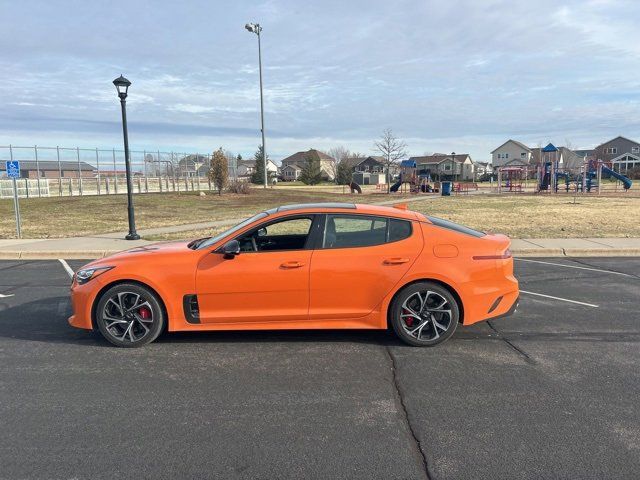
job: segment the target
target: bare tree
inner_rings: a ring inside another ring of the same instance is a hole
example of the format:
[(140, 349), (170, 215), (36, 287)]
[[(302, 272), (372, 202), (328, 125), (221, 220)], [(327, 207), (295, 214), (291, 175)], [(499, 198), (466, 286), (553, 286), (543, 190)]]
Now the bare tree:
[(388, 128), (383, 131), (381, 138), (375, 142), (375, 149), (382, 155), (386, 173), (387, 193), (390, 193), (390, 171), (397, 163), (401, 159), (407, 155), (406, 148), (407, 146), (405, 142), (398, 139), (393, 133), (392, 128)]

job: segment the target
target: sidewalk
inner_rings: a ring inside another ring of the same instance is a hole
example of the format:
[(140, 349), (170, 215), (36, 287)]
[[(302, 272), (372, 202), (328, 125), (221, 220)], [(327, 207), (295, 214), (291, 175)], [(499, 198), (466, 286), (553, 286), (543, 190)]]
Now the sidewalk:
[[(111, 233), (109, 234), (71, 238), (49, 239), (20, 239), (0, 240), (0, 259), (92, 259), (104, 257), (123, 250), (154, 243), (146, 240), (130, 241), (124, 240), (125, 233)], [(514, 256), (526, 257), (599, 256), (640, 256), (640, 238), (607, 238), (565, 239), (513, 239), (511, 249)], [(235, 221), (216, 222), (160, 228), (140, 231), (141, 234), (155, 234), (168, 233), (235, 224)]]

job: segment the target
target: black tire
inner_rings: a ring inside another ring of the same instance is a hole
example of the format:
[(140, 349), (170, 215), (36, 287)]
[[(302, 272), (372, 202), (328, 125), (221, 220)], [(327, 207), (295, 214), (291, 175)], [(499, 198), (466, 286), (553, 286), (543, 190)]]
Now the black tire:
[[(410, 285), (399, 292), (390, 305), (390, 322), (397, 336), (404, 342), (413, 346), (428, 347), (437, 345), (447, 340), (454, 334), (460, 319), (460, 308), (454, 296), (447, 289), (436, 283), (425, 281)], [(419, 308), (422, 302), (423, 311)]]
[[(156, 294), (149, 289), (141, 285), (132, 283), (123, 283), (114, 286), (103, 293), (99, 299), (95, 311), (95, 323), (105, 339), (116, 346), (126, 348), (140, 347), (154, 341), (162, 332), (166, 320), (162, 306)], [(121, 315), (121, 306), (124, 310)]]

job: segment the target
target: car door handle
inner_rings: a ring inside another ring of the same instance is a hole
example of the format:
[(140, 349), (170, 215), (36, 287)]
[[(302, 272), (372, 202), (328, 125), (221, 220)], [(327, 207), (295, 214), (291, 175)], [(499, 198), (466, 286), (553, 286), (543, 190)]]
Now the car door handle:
[(401, 257), (395, 257), (391, 258), (385, 259), (383, 263), (386, 265), (397, 265), (406, 263), (410, 261), (410, 259), (409, 258)]
[(303, 267), (305, 264), (301, 262), (297, 261), (289, 261), (291, 262), (286, 262), (281, 264), (280, 267), (286, 269), (291, 269)]

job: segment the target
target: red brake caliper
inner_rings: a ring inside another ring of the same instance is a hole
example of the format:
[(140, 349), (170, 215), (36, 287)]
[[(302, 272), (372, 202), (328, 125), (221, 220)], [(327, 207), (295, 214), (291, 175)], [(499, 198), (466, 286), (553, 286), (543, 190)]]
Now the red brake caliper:
[(411, 313), (407, 310), (405, 308), (403, 313), (408, 316), (405, 316), (404, 318), (405, 324), (409, 327), (413, 326), (414, 321), (414, 317), (413, 316), (409, 316), (410, 314)]
[(145, 320), (151, 319), (151, 312), (149, 308), (145, 307), (141, 307), (138, 311), (139, 314), (142, 319)]

